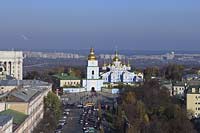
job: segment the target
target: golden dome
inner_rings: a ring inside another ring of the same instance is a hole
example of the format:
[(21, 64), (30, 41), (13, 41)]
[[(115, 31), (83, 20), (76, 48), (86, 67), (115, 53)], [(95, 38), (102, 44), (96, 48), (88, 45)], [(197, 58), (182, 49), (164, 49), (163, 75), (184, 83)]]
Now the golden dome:
[(113, 59), (114, 63), (116, 61), (120, 61), (119, 56), (118, 58), (118, 53), (119, 52), (115, 51), (115, 55)]
[(96, 60), (96, 55), (95, 57), (94, 49), (92, 47), (90, 50), (90, 54), (88, 56), (88, 60)]

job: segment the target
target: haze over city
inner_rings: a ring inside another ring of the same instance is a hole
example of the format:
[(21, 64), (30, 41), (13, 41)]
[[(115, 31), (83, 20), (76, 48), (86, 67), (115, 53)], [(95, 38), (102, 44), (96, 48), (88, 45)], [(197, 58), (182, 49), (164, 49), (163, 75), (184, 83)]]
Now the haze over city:
[(190, 51), (200, 49), (200, 16), (200, 1), (196, 0), (189, 1), (187, 0), (169, 0), (165, 1), (155, 0), (140, 0), (142, 1), (127, 0), (123, 1), (119, 0), (103, 0), (99, 1), (83, 0), (68, 1), (64, 0), (55, 1), (51, 0), (46, 1), (36, 0), (23, 0), (19, 1), (1, 1), (0, 8), (0, 31), (1, 49), (38, 49), (55, 49), (59, 50), (68, 49), (88, 49), (92, 46), (98, 49), (104, 50), (109, 49), (115, 49), (116, 45), (120, 49), (147, 50), (185, 50)]

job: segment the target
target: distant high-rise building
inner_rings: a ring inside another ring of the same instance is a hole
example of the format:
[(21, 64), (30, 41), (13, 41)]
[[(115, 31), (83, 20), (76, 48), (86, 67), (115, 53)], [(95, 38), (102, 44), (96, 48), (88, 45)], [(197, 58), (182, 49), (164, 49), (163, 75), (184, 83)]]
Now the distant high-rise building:
[(0, 51), (0, 63), (1, 69), (0, 69), (2, 72), (3, 70), (5, 74), (9, 76), (13, 77), (13, 79), (22, 80), (23, 78), (23, 52), (21, 51)]

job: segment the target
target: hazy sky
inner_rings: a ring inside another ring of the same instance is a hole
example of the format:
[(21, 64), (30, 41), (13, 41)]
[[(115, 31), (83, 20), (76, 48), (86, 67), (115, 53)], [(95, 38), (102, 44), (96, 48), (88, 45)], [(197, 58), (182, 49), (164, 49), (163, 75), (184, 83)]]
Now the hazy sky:
[(92, 46), (98, 49), (112, 49), (116, 46), (120, 49), (151, 50), (200, 50), (200, 0), (0, 0), (0, 49), (22, 48), (29, 49), (83, 49)]

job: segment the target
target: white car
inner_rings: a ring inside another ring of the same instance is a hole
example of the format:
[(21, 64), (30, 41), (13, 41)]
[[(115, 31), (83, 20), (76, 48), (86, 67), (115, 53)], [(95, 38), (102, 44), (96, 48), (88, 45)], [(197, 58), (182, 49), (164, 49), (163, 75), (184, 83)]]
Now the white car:
[(66, 119), (67, 117), (68, 116), (63, 116), (63, 119)]
[(70, 109), (65, 109), (66, 112), (70, 112)]

